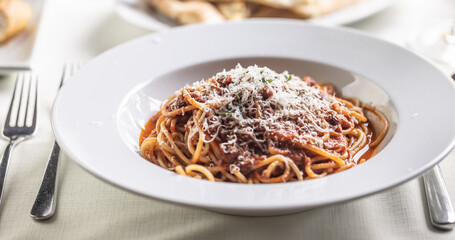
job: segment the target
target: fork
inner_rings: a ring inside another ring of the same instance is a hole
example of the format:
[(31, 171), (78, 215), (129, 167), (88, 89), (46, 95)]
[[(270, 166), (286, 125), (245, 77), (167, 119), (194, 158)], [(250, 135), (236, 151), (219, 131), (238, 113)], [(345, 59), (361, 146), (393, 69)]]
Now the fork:
[(17, 77), (14, 90), (10, 106), (5, 123), (3, 133), (4, 136), (10, 140), (3, 154), (0, 166), (0, 203), (1, 203), (8, 164), (13, 149), (17, 144), (30, 137), (33, 136), (36, 130), (37, 114), (37, 101), (38, 91), (37, 84), (38, 80), (37, 75), (27, 72), (22, 72), (17, 75)]
[[(55, 212), (56, 207), (57, 187), (57, 173), (60, 150), (59, 144), (55, 141), (49, 157), (45, 172), (42, 181), (41, 185), (36, 197), (30, 213), (31, 217), (37, 220), (42, 220), (47, 219), (53, 216)], [(60, 83), (59, 88), (60, 89), (66, 80), (70, 77), (80, 68), (81, 64), (65, 64)]]

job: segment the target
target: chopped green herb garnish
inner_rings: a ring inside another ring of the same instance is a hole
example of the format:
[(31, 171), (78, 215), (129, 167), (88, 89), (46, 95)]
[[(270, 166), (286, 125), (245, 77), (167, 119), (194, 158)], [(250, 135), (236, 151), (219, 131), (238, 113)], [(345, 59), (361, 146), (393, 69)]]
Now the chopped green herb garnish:
[(261, 82), (266, 83), (270, 83), (274, 80), (272, 79), (265, 79), (264, 76), (261, 80)]
[(292, 78), (292, 77), (293, 76), (289, 75), (285, 78), (287, 78), (286, 82), (290, 81)]
[(228, 111), (225, 111), (224, 114), (227, 115), (231, 115), (236, 112), (234, 111), (236, 110), (232, 110)]

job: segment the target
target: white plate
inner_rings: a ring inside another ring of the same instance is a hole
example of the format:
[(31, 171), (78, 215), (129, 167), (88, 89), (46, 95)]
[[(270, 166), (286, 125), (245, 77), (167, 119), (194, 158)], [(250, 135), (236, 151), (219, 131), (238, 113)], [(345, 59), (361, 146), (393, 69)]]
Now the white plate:
[[(110, 50), (85, 65), (62, 89), (55, 102), (52, 118), (54, 131), (58, 141), (71, 158), (91, 173), (117, 186), (146, 196), (227, 213), (247, 215), (272, 215), (289, 213), (364, 196), (395, 186), (421, 174), (441, 160), (454, 147), (455, 109), (446, 106), (455, 106), (455, 88), (450, 79), (425, 60), (403, 48), (349, 29), (323, 27), (290, 20), (253, 20), (214, 26), (204, 25), (177, 28), (173, 30), (140, 38)], [(157, 109), (159, 102), (186, 84), (209, 77), (225, 68), (232, 68), (238, 61), (244, 65), (255, 63), (268, 66), (279, 71), (286, 69), (300, 76), (307, 74), (319, 81), (333, 82), (343, 95), (355, 97), (379, 107), (388, 117), (392, 125), (386, 146), (369, 161), (346, 171), (319, 179), (289, 183), (254, 185), (212, 182), (185, 177), (163, 169), (141, 158), (137, 152), (137, 141), (140, 129)]]
[[(176, 23), (150, 9), (146, 4), (144, 0), (116, 0), (116, 12), (127, 21), (133, 24), (153, 31), (160, 30), (164, 30), (177, 25)], [(396, 0), (362, 0), (362, 1), (329, 14), (308, 20), (313, 23), (327, 25), (342, 25), (351, 23), (362, 19), (377, 13), (396, 2)]]
[(7, 42), (0, 45), (0, 73), (16, 70), (23, 70), (30, 69), (32, 62), (32, 58), (35, 42), (37, 35), (43, 8), (44, 4), (44, 0), (37, 0), (33, 1), (29, 0), (24, 0), (29, 3), (32, 9), (32, 18), (28, 26), (25, 30), (14, 37)]

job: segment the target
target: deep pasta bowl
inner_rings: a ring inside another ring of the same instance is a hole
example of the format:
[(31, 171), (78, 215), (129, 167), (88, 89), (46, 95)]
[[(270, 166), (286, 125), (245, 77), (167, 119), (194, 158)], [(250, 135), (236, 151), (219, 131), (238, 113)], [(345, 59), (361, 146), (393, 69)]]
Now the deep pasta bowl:
[[(455, 105), (455, 88), (451, 80), (427, 61), (403, 48), (350, 29), (323, 27), (290, 20), (253, 20), (244, 22), (182, 27), (166, 32), (154, 34), (137, 39), (110, 50), (91, 61), (74, 76), (61, 90), (55, 102), (52, 117), (54, 132), (59, 143), (70, 157), (89, 172), (108, 182), (127, 190), (150, 197), (225, 213), (244, 215), (275, 215), (291, 213), (364, 196), (396, 186), (419, 175), (439, 162), (454, 146), (455, 125), (447, 120), (455, 118), (455, 109), (445, 107)], [(366, 162), (348, 170), (321, 178), (294, 182), (271, 184), (248, 184), (212, 182), (179, 175), (148, 162), (138, 154), (138, 141), (141, 128), (159, 108), (161, 102), (183, 86), (202, 79), (206, 79), (223, 70), (233, 68), (236, 64), (266, 66), (279, 72), (286, 70), (299, 76), (309, 75), (316, 80), (332, 83), (342, 96), (355, 97), (363, 102), (372, 104), (385, 114), (390, 123), (390, 129), (377, 154)]]

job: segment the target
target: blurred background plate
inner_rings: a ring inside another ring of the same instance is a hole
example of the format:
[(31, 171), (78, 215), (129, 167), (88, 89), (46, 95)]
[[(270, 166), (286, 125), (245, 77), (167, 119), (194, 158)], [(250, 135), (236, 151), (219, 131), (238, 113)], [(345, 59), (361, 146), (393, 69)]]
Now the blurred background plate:
[[(116, 5), (116, 12), (124, 19), (132, 24), (149, 30), (156, 31), (168, 29), (174, 26), (178, 26), (178, 24), (162, 15), (157, 13), (149, 7), (147, 5), (144, 0), (117, 0)], [(316, 24), (333, 25), (343, 25), (355, 22), (370, 16), (381, 11), (396, 2), (396, 0), (362, 0), (357, 3), (334, 12), (318, 17), (306, 20)]]
[(0, 45), (0, 74), (3, 73), (16, 70), (26, 70), (31, 68), (33, 52), (35, 44), (43, 8), (44, 6), (44, 0), (24, 0), (29, 3), (32, 9), (32, 18), (27, 28), (22, 32), (8, 41)]

